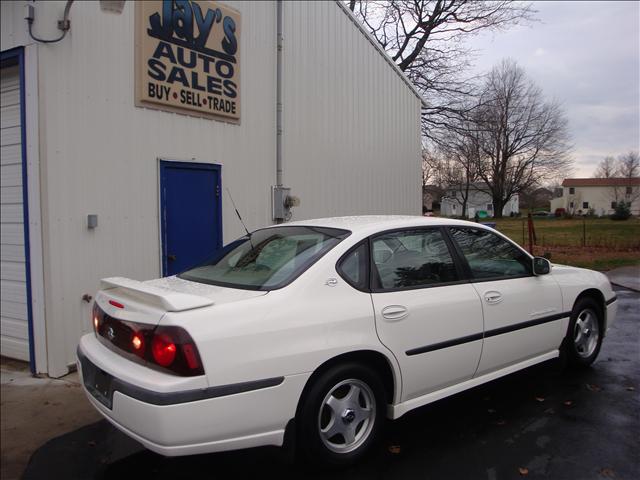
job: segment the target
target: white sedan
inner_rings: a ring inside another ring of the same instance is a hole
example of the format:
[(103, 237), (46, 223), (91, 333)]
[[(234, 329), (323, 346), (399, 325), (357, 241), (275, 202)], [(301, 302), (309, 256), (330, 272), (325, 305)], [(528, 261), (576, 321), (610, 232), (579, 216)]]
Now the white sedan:
[(94, 333), (83, 336), (77, 350), (78, 364), (89, 401), (115, 426), (153, 451), (170, 456), (290, 443), (294, 438), (297, 451), (312, 461), (337, 465), (350, 463), (361, 457), (377, 439), (386, 418), (396, 419), (415, 408), (561, 355), (574, 366), (588, 366), (597, 358), (604, 335), (616, 316), (616, 296), (604, 274), (550, 263), (545, 259), (532, 256), (497, 231), (476, 223), (438, 218), (381, 216), (332, 218), (290, 223), (258, 230), (224, 247), (213, 259), (180, 275), (142, 282), (121, 278), (106, 278), (96, 297), (93, 314)]

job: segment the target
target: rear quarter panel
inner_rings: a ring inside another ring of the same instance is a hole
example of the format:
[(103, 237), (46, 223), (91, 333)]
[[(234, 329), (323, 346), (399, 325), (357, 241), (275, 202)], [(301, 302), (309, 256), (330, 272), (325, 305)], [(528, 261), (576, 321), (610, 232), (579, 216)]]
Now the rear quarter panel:
[[(335, 263), (348, 246), (329, 253), (290, 285), (257, 298), (178, 313), (168, 313), (161, 321), (162, 325), (181, 325), (191, 334), (198, 347), (210, 385), (218, 385), (313, 372), (324, 362), (338, 355), (358, 350), (372, 350), (382, 353), (390, 363), (396, 379), (401, 377), (391, 353), (378, 341), (370, 295), (356, 290), (345, 282), (335, 271)], [(335, 286), (326, 285), (329, 278), (338, 280)], [(398, 390), (401, 383), (398, 379), (396, 385)]]

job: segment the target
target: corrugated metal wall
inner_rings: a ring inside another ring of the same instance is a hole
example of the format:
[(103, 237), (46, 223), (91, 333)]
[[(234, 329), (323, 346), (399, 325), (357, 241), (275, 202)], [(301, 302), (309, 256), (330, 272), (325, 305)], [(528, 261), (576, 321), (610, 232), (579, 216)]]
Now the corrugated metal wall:
[[(275, 2), (227, 2), (242, 13), (241, 62), (241, 126), (134, 107), (134, 4), (127, 1), (122, 15), (102, 14), (96, 2), (75, 2), (72, 8), (72, 29), (61, 43), (38, 46), (40, 157), (42, 181), (41, 193), (48, 358), (50, 376), (62, 375), (73, 360), (79, 335), (89, 330), (89, 304), (81, 301), (82, 293), (95, 294), (100, 277), (119, 275), (144, 280), (160, 275), (157, 158), (222, 163), (222, 185), (229, 188), (250, 230), (271, 223), (270, 188), (275, 182), (275, 137), (276, 11)], [(284, 181), (303, 202), (294, 212), (294, 219), (358, 213), (420, 213), (419, 100), (335, 2), (285, 2), (284, 95)], [(34, 30), (44, 37), (56, 36), (55, 20), (61, 17), (65, 2), (38, 2)], [(243, 233), (228, 198), (223, 195), (223, 226), (225, 243)], [(2, 34), (2, 48), (11, 48), (21, 32), (15, 25), (7, 35)], [(93, 231), (86, 228), (86, 214), (99, 214), (98, 227)], [(14, 14), (14, 22), (24, 22), (21, 15)]]
[[(42, 192), (43, 214), (47, 336), (50, 375), (56, 376), (66, 371), (66, 365), (74, 362), (75, 348), (82, 333), (90, 330), (90, 306), (80, 300), (83, 293), (95, 294), (100, 278), (117, 275), (146, 280), (160, 275), (160, 263), (157, 158), (184, 160), (222, 164), (222, 185), (230, 189), (250, 229), (270, 223), (269, 191), (275, 179), (275, 7), (269, 2), (230, 3), (241, 12), (244, 34), (242, 38), (242, 118), (240, 126), (176, 114), (134, 107), (134, 3), (128, 1), (121, 16), (101, 13), (97, 2), (75, 2), (72, 12), (72, 31), (60, 44), (39, 45), (41, 162), (44, 166), (45, 185)], [(225, 242), (241, 235), (242, 230), (226, 196), (223, 196), (223, 229)], [(64, 2), (38, 2), (37, 18), (56, 19), (60, 17)], [(86, 216), (93, 213), (98, 214), (99, 227), (89, 231), (86, 226)]]
[(421, 214), (420, 139), (419, 124), (420, 102), (394, 70), (334, 2), (284, 2), (284, 183), (292, 188), (292, 193), (301, 197), (301, 207), (294, 209), (294, 219), (351, 214), (390, 213)]

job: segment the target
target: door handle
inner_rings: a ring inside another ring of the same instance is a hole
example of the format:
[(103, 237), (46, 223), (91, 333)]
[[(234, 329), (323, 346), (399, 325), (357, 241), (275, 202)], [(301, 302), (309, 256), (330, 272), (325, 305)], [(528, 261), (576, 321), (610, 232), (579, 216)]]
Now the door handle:
[(484, 298), (487, 303), (492, 304), (496, 304), (501, 302), (502, 300), (502, 295), (500, 292), (496, 291), (488, 291), (484, 293)]
[(167, 259), (170, 261), (175, 261), (177, 259), (176, 255), (169, 254), (168, 256), (167, 254)]
[(390, 305), (382, 308), (382, 315), (385, 319), (393, 321), (397, 321), (405, 318), (409, 315), (409, 311), (406, 307), (399, 305)]

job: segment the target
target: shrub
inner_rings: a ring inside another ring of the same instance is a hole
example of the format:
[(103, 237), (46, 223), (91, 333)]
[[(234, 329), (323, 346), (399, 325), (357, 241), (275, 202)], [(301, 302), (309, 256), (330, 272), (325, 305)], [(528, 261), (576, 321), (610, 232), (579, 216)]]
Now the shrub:
[(610, 215), (612, 220), (626, 220), (631, 217), (630, 204), (626, 202), (622, 201), (617, 203), (614, 214)]

